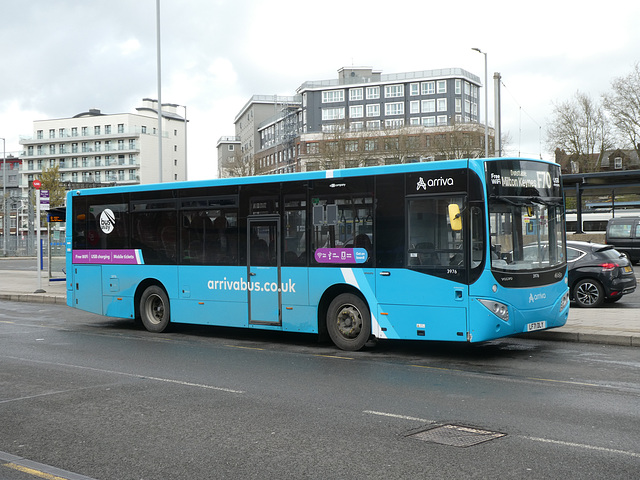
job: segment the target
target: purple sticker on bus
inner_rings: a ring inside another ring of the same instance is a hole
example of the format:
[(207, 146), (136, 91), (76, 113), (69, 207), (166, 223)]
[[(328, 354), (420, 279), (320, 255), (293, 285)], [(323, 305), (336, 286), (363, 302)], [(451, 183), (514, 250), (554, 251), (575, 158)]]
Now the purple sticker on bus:
[(106, 250), (74, 250), (72, 254), (72, 264), (122, 264), (126, 265), (139, 264), (144, 264), (141, 249), (122, 249)]
[(365, 263), (368, 258), (367, 250), (363, 248), (320, 248), (315, 251), (315, 258), (318, 263), (339, 263), (344, 264), (361, 263)]

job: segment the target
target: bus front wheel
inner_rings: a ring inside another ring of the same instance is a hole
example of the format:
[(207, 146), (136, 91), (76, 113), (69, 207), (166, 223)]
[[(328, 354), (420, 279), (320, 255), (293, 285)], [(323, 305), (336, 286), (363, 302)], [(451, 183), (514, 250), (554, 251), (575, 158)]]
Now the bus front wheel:
[(328, 308), (326, 322), (328, 332), (331, 339), (336, 346), (342, 350), (353, 351), (360, 350), (367, 342), (371, 334), (371, 321), (369, 308), (363, 300), (355, 295), (347, 293), (339, 295), (333, 300)]
[(158, 333), (163, 332), (168, 326), (170, 322), (170, 313), (169, 300), (167, 295), (163, 289), (157, 286), (150, 286), (144, 292), (141, 297), (140, 304), (140, 314), (143, 325), (148, 331)]

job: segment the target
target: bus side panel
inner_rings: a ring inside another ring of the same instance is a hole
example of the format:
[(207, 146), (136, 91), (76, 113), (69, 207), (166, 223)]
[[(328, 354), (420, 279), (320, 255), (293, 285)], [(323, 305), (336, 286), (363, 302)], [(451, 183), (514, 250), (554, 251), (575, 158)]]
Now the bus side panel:
[(467, 316), (468, 286), (453, 281), (406, 269), (382, 269), (377, 271), (376, 277), (378, 301), (381, 303), (378, 317), (384, 338), (460, 341), (466, 341), (468, 328)]
[(74, 265), (72, 269), (73, 281), (71, 294), (73, 298), (72, 307), (101, 315), (103, 314), (102, 301), (102, 283), (95, 280), (101, 277), (102, 265)]

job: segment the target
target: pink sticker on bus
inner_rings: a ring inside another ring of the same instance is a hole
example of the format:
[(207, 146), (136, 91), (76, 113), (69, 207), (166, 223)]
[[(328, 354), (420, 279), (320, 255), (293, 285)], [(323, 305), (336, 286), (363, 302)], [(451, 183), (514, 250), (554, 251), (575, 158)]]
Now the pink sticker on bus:
[(104, 250), (73, 250), (72, 263), (75, 264), (122, 264), (126, 265), (139, 264), (144, 264), (141, 249), (120, 249), (110, 250), (106, 249)]
[(360, 263), (365, 263), (368, 258), (367, 250), (363, 248), (320, 248), (315, 251), (315, 258), (318, 263), (337, 263), (341, 264)]

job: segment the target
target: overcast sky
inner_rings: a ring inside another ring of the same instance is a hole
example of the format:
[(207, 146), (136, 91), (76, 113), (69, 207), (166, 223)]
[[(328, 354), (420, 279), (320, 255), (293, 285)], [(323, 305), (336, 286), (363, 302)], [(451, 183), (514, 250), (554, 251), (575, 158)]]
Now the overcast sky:
[[(233, 118), (253, 94), (293, 95), (304, 81), (337, 78), (337, 69), (351, 65), (372, 67), (386, 74), (454, 67), (463, 68), (484, 79), (484, 57), (470, 48), (477, 47), (488, 53), (489, 91), (489, 124), (493, 126), (493, 72), (502, 73), (502, 131), (511, 137), (506, 154), (552, 159), (545, 146), (545, 127), (551, 116), (552, 103), (570, 99), (579, 90), (596, 97), (609, 90), (613, 78), (628, 74), (640, 57), (640, 2), (541, 0), (534, 2), (496, 1), (340, 0), (161, 0), (162, 76), (162, 102), (186, 105), (189, 121), (188, 134), (189, 180), (216, 177), (216, 142), (221, 136), (234, 135)], [(33, 120), (69, 117), (95, 107), (106, 113), (133, 113), (144, 97), (157, 98), (155, 0), (2, 0), (0, 7), (0, 47), (2, 66), (0, 78), (0, 137), (6, 138), (7, 153), (20, 153), (19, 136), (33, 136)], [(484, 96), (479, 107), (484, 111)]]

